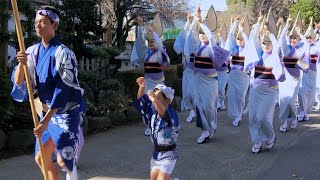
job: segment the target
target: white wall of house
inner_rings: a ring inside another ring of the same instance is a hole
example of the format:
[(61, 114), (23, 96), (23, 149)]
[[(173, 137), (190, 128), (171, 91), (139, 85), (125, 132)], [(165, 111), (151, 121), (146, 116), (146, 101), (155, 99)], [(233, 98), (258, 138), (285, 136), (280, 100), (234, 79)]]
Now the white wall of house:
[[(8, 65), (12, 64), (13, 61), (16, 55), (17, 50), (12, 46), (8, 45)], [(12, 12), (13, 11), (9, 11), (10, 15), (10, 18), (8, 22), (8, 30), (10, 33), (15, 31), (15, 25), (14, 18)], [(24, 16), (21, 12), (20, 15), (20, 20), (26, 20), (25, 14)]]

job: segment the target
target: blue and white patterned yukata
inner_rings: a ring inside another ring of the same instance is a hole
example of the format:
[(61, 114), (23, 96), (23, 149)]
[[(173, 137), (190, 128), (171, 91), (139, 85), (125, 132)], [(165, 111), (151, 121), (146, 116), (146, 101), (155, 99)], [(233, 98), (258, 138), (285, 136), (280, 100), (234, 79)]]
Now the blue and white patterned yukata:
[[(145, 119), (149, 121), (149, 128), (151, 129), (151, 133), (150, 137), (152, 142), (155, 146), (170, 146), (176, 144), (178, 137), (178, 133), (180, 128), (179, 119), (174, 109), (170, 105), (166, 111), (166, 114), (162, 119), (158, 114), (151, 101), (147, 95), (143, 95), (141, 98), (135, 101), (134, 106), (144, 117)], [(158, 151), (154, 149), (152, 154), (152, 158), (157, 161), (166, 160), (176, 160), (179, 156), (177, 147), (172, 150), (168, 151)]]
[[(76, 58), (73, 52), (64, 45), (59, 42), (57, 36), (55, 36), (50, 40), (49, 45), (45, 48), (41, 42), (30, 47), (26, 50), (28, 61), (27, 63), (29, 68), (32, 84), (42, 104), (46, 106), (50, 109), (58, 109), (57, 113), (53, 115), (52, 119), (50, 121), (47, 129), (42, 136), (42, 141), (43, 145), (49, 138), (52, 138), (58, 152), (61, 156), (67, 168), (72, 171), (76, 163), (79, 141), (80, 106), (83, 101), (82, 97), (83, 91), (80, 86), (77, 77), (78, 72)], [(28, 98), (26, 83), (25, 82), (20, 86), (14, 83), (11, 94), (14, 100), (21, 102), (27, 100)], [(35, 154), (38, 154), (38, 142), (36, 142), (35, 149)], [(12, 74), (12, 83), (14, 81), (15, 68)], [(41, 120), (45, 114), (43, 111), (43, 115), (39, 115)]]

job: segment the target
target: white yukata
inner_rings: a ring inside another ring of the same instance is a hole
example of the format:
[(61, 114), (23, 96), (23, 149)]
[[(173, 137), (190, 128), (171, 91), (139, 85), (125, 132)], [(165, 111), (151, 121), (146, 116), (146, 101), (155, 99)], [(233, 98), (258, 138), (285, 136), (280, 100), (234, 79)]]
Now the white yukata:
[[(145, 73), (144, 71), (144, 73), (145, 85), (146, 83), (145, 93), (147, 94), (148, 91), (153, 90), (157, 84), (164, 84), (165, 79), (163, 70), (164, 66), (170, 65), (170, 59), (163, 44), (161, 40), (156, 32), (153, 32), (153, 36), (156, 42), (157, 46), (156, 48), (152, 50), (147, 47), (146, 44), (145, 40), (143, 37), (143, 28), (142, 26), (138, 26), (137, 38), (134, 44), (134, 47), (132, 51), (131, 60), (132, 64), (136, 64), (137, 65), (141, 64), (142, 59), (143, 60)], [(148, 120), (143, 117), (144, 124), (148, 125), (149, 120)]]
[(188, 34), (185, 45), (192, 45), (197, 44), (198, 46), (195, 52), (195, 66), (194, 70), (195, 74), (193, 86), (197, 88), (194, 88), (194, 104), (196, 112), (196, 117), (197, 127), (201, 128), (204, 131), (208, 131), (213, 132), (217, 127), (217, 112), (218, 86), (217, 73), (215, 67), (220, 67), (227, 62), (228, 52), (217, 46), (215, 46), (215, 41), (214, 37), (212, 33), (205, 24), (200, 24), (201, 28), (209, 40), (209, 43), (200, 43), (198, 38), (198, 34), (196, 31), (196, 23), (193, 23)]
[[(226, 88), (227, 83), (228, 79), (228, 71), (229, 73), (228, 65), (229, 64), (225, 63), (221, 66), (223, 67), (216, 67), (218, 80), (218, 96), (217, 108), (219, 109), (223, 109), (225, 108), (225, 104)], [(223, 48), (225, 47), (225, 41), (222, 36), (221, 38), (220, 36), (220, 47)]]
[[(292, 47), (289, 43), (289, 38), (285, 36), (288, 29), (287, 25), (283, 30), (279, 39), (279, 44), (281, 44), (284, 56), (283, 61), (286, 80), (282, 82), (279, 82), (279, 117), (281, 126), (280, 129), (284, 133), (287, 129), (288, 121), (292, 121), (291, 128), (295, 128), (297, 120), (296, 121), (297, 115), (297, 108), (295, 104), (299, 90), (300, 84), (300, 69), (305, 70), (307, 69), (309, 64), (308, 61), (308, 56), (304, 53), (307, 51), (303, 48), (301, 43), (296, 46), (297, 47)], [(303, 39), (303, 35), (300, 35), (300, 38)]]
[(309, 52), (305, 52), (310, 55), (310, 66), (308, 70), (309, 71), (303, 72), (302, 77), (301, 83), (298, 95), (298, 100), (299, 104), (298, 111), (300, 114), (298, 118), (298, 120), (302, 120), (304, 119), (308, 120), (307, 114), (311, 112), (314, 101), (315, 94), (316, 90), (317, 72), (317, 64), (319, 61), (320, 51), (320, 47), (314, 43), (310, 44), (305, 45), (308, 46)]
[(249, 46), (249, 40), (247, 35), (243, 31), (242, 35), (245, 42), (245, 46), (241, 47), (237, 46), (236, 41), (234, 34), (237, 25), (235, 22), (230, 28), (227, 40), (226, 39), (225, 49), (231, 52), (231, 62), (230, 64), (231, 68), (228, 79), (228, 87), (227, 91), (228, 101), (228, 116), (234, 121), (239, 122), (242, 118), (242, 113), (244, 109), (246, 96), (248, 90), (250, 77), (249, 75), (249, 71), (245, 71), (244, 68), (245, 59), (246, 59), (245, 55)]
[(253, 71), (254, 71), (254, 78), (252, 82), (252, 86), (250, 90), (249, 101), (249, 127), (251, 138), (252, 143), (257, 145), (258, 149), (264, 141), (271, 143), (275, 141), (275, 133), (273, 127), (273, 122), (275, 106), (277, 102), (278, 96), (278, 81), (282, 81), (285, 79), (285, 75), (281, 73), (283, 73), (283, 66), (280, 59), (278, 52), (277, 41), (273, 34), (269, 35), (273, 46), (273, 50), (269, 53), (264, 52), (260, 50), (257, 51), (261, 56), (259, 61), (252, 63), (255, 64)]
[(193, 109), (193, 102), (192, 98), (193, 94), (193, 88), (194, 70), (194, 52), (189, 52), (189, 50), (185, 50), (189, 53), (189, 56), (185, 56), (184, 45), (185, 47), (185, 40), (191, 24), (188, 20), (183, 31), (181, 31), (175, 41), (174, 45), (174, 49), (177, 54), (183, 53), (182, 54), (182, 63), (184, 67), (183, 73), (182, 86), (182, 93), (181, 110), (183, 111)]

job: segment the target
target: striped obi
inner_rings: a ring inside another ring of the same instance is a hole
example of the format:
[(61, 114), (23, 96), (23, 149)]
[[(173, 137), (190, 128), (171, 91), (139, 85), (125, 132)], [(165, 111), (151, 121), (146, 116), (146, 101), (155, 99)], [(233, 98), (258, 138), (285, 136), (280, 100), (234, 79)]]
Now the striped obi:
[(232, 55), (231, 62), (231, 64), (236, 65), (244, 66), (244, 62), (245, 58), (244, 56), (234, 55)]
[(311, 54), (310, 57), (311, 57), (310, 62), (314, 64), (316, 64), (318, 57), (319, 56), (315, 54)]
[(194, 62), (195, 58), (195, 54), (193, 53), (191, 54), (190, 55), (190, 62)]
[(145, 73), (158, 73), (163, 72), (163, 68), (165, 68), (157, 62), (144, 62), (144, 67)]
[(255, 67), (255, 71), (254, 76), (255, 78), (264, 79), (275, 79), (275, 77), (272, 72), (273, 67), (272, 69), (272, 67), (268, 67), (256, 65)]
[(195, 68), (208, 69), (214, 69), (214, 66), (210, 57), (207, 57), (195, 56), (194, 66)]
[(295, 65), (296, 65), (298, 60), (299, 60), (299, 58), (291, 57), (287, 57), (286, 55), (283, 59), (283, 63), (286, 68), (296, 68)]

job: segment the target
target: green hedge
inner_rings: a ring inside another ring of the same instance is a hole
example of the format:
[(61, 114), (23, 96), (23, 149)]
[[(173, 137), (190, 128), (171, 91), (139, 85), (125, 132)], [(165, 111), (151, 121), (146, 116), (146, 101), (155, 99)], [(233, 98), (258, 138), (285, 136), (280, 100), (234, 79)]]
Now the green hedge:
[[(116, 76), (125, 86), (125, 93), (130, 97), (134, 99), (136, 98), (137, 90), (138, 90), (138, 86), (136, 83), (136, 79), (139, 77), (143, 76), (144, 72), (143, 68), (138, 68), (133, 70), (122, 72), (118, 72)], [(178, 78), (177, 71), (177, 65), (171, 65), (166, 67), (165, 67), (164, 71), (165, 77), (165, 84), (168, 86), (174, 87), (173, 86), (175, 82)]]
[(12, 101), (10, 96), (11, 88), (10, 76), (1, 69), (0, 70), (0, 82), (1, 86), (0, 91), (0, 97), (1, 101), (0, 102), (0, 129), (6, 129), (7, 123), (7, 122), (10, 118), (10, 114), (12, 110)]
[[(12, 85), (11, 79), (9, 74), (4, 72), (0, 69), (0, 100), (1, 98), (0, 105), (0, 129), (7, 133), (8, 132), (12, 130), (27, 129), (32, 129), (33, 127), (33, 122), (31, 114), (30, 106), (28, 100), (27, 102), (19, 103), (12, 100), (10, 93), (11, 93)], [(8, 71), (11, 73), (12, 69)]]
[(175, 40), (176, 39), (168, 39), (163, 42), (163, 43), (166, 48), (166, 50), (170, 58), (171, 63), (172, 65), (176, 64), (180, 64), (182, 60), (182, 55), (180, 54), (181, 55), (176, 55), (178, 54), (174, 51), (173, 47)]

